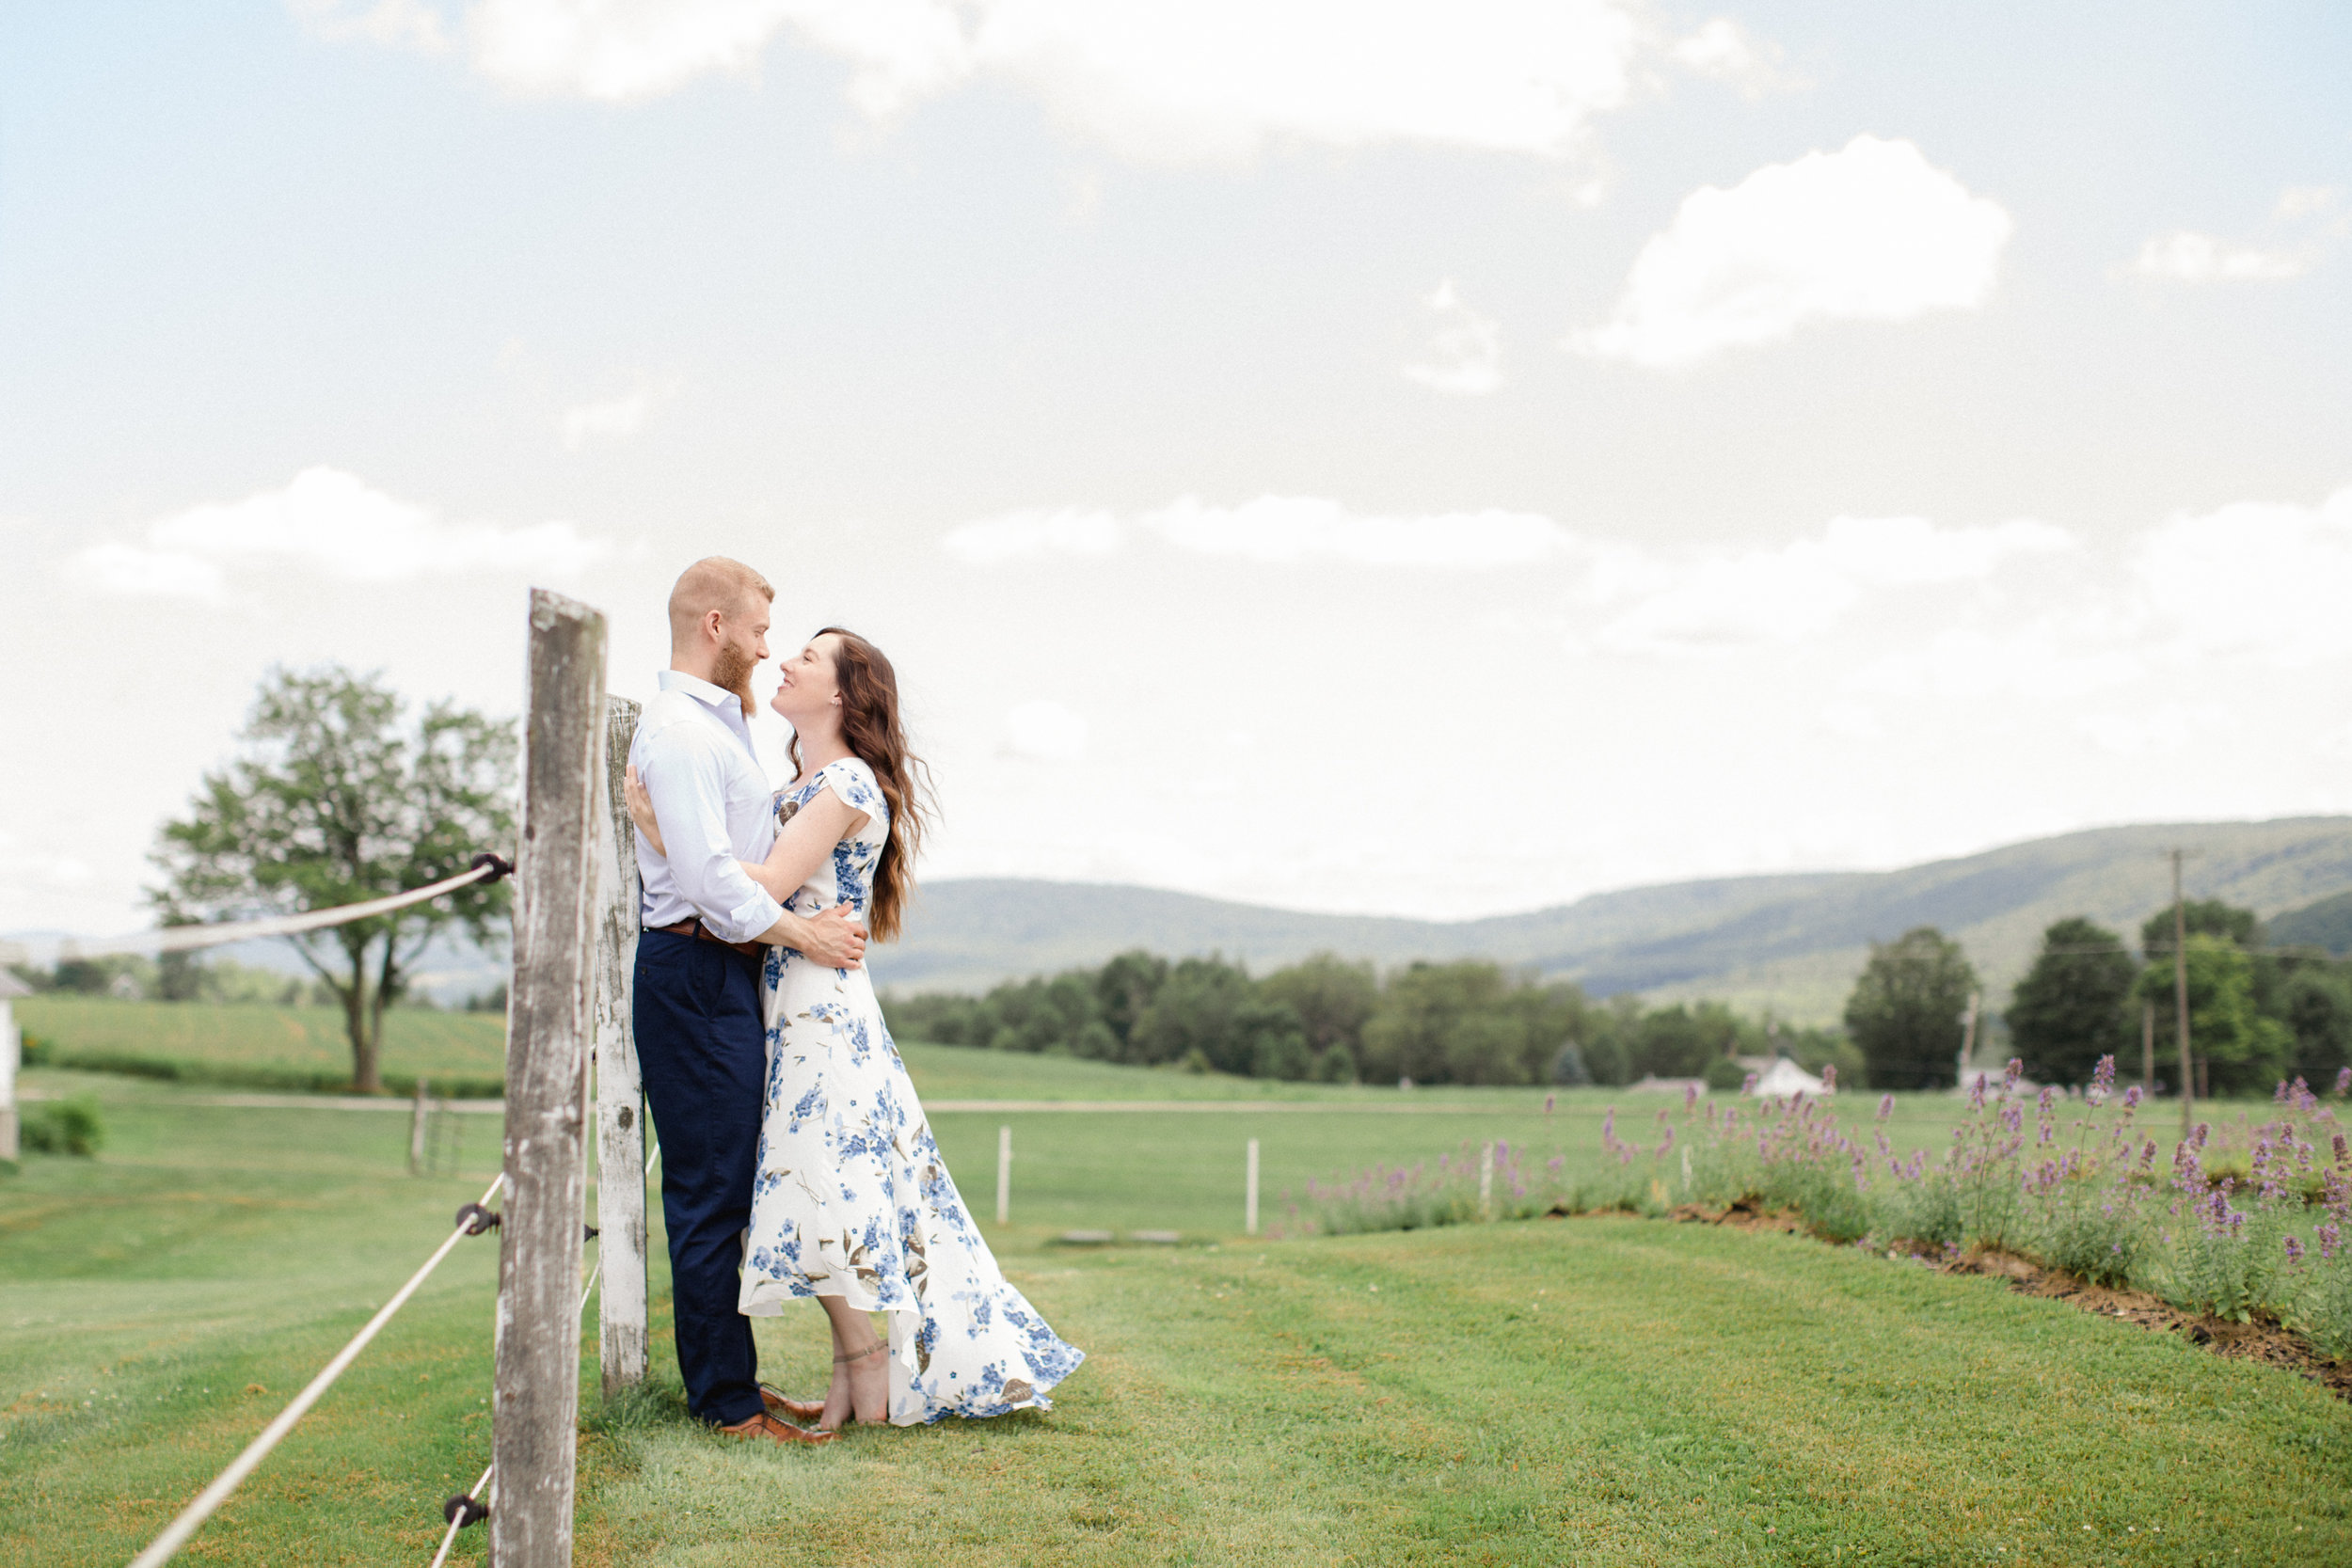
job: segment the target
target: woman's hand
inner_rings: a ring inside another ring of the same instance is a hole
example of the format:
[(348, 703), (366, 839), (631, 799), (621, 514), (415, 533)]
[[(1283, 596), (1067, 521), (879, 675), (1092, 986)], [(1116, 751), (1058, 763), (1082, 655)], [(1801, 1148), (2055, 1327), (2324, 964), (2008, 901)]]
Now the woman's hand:
[(667, 855), (650, 796), (634, 765), (628, 765), (625, 771), (625, 795), (628, 811), (632, 821), (656, 853)]

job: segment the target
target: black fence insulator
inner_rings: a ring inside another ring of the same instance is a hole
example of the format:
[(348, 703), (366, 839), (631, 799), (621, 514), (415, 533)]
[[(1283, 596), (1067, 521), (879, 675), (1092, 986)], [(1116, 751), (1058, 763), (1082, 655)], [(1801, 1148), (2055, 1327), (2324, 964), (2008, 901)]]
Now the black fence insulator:
[(487, 1517), (489, 1511), (487, 1504), (478, 1501), (471, 1495), (462, 1493), (450, 1497), (444, 1503), (442, 1512), (445, 1521), (461, 1528), (469, 1527)]
[(468, 1235), (479, 1235), (501, 1225), (501, 1214), (477, 1203), (468, 1203), (457, 1209), (453, 1223), (464, 1226)]
[(596, 1240), (599, 1234), (598, 1227), (591, 1226), (584, 1226), (583, 1243)]
[(492, 874), (477, 885), (487, 886), (512, 875), (515, 868), (512, 862), (494, 852), (485, 851), (475, 855), (469, 863), (469, 869), (480, 867), (486, 864), (493, 867)]

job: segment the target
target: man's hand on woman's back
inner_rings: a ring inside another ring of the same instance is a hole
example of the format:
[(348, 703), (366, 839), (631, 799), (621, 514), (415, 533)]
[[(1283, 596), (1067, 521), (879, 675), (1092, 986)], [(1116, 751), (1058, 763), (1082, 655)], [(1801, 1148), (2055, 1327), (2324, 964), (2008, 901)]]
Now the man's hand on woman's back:
[(812, 917), (787, 916), (787, 921), (796, 921), (803, 929), (787, 937), (784, 944), (792, 947), (810, 959), (827, 968), (849, 969), (861, 967), (867, 938), (866, 928), (855, 919), (850, 905), (844, 903)]

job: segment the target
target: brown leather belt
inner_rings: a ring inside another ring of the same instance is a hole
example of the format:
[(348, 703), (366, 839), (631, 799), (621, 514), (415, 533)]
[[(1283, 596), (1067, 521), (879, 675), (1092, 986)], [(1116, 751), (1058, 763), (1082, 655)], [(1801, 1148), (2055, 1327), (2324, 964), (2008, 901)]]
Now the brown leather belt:
[(668, 934), (689, 937), (725, 947), (745, 957), (757, 958), (763, 956), (761, 944), (751, 942), (735, 942), (723, 940), (710, 931), (697, 919), (689, 919), (671, 926), (646, 928)]

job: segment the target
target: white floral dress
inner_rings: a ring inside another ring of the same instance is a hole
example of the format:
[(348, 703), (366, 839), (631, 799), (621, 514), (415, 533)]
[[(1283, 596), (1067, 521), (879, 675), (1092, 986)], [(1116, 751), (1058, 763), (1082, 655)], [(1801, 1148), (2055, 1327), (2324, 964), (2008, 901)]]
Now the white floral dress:
[[(889, 1421), (901, 1425), (1052, 1406), (1045, 1394), (1080, 1364), (1085, 1354), (1062, 1341), (1002, 1273), (958, 1194), (881, 1013), (867, 971), (825, 969), (793, 951), (771, 948), (764, 968), (768, 1058), (766, 1102), (739, 1305), (747, 1315), (777, 1315), (791, 1298), (838, 1294), (859, 1309), (889, 1314)], [(787, 903), (809, 915), (846, 901), (863, 917), (870, 906), (873, 874), (887, 836), (888, 808), (868, 765), (849, 757), (780, 792), (776, 810), (787, 818), (827, 787), (867, 818)]]

